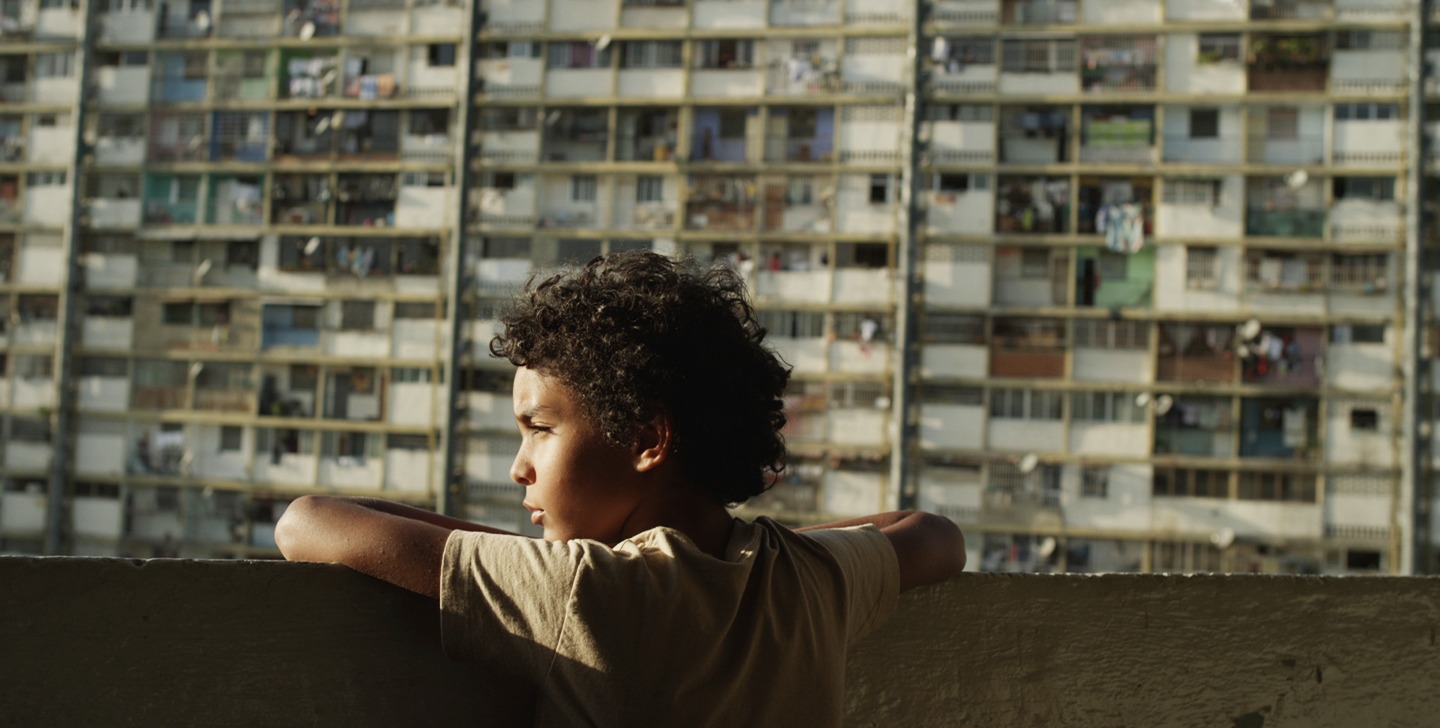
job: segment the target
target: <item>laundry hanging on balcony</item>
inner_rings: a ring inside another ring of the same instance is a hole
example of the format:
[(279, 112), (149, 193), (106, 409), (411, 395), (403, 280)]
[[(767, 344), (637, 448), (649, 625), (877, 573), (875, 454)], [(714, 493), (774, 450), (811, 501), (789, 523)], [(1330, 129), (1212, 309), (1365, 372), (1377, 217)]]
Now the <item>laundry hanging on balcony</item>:
[(1138, 252), (1144, 247), (1144, 222), (1143, 207), (1137, 203), (1106, 204), (1097, 212), (1095, 224), (1097, 232), (1105, 235), (1107, 248), (1112, 252), (1131, 254)]

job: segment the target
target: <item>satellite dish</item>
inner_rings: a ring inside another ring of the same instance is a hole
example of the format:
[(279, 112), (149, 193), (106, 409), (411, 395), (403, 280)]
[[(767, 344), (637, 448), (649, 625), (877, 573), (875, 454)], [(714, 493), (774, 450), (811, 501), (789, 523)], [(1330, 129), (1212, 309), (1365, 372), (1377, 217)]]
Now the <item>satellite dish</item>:
[(325, 134), (331, 128), (332, 122), (331, 117), (326, 117), (317, 121), (315, 128), (316, 136)]
[(875, 407), (878, 409), (888, 409), (891, 405), (891, 400), (889, 396), (881, 396), (876, 398), (875, 403)]
[(1236, 536), (1234, 529), (1226, 527), (1212, 533), (1210, 539), (1213, 545), (1223, 550), (1228, 548), (1234, 543)]
[(301, 27), (298, 33), (298, 37), (302, 40), (308, 40), (314, 37), (316, 31), (316, 27), (313, 21), (306, 21)]
[(212, 20), (208, 11), (200, 10), (194, 18), (194, 26), (203, 33), (208, 32), (212, 24)]
[(317, 236), (313, 236), (305, 245), (303, 251), (306, 256), (314, 255), (320, 246), (321, 242), (321, 238)]
[(1151, 395), (1147, 392), (1142, 392), (1137, 394), (1134, 401), (1136, 407), (1143, 408), (1147, 406), (1151, 403), (1152, 399)]
[(1156, 399), (1156, 411), (1158, 415), (1163, 415), (1169, 412), (1175, 404), (1174, 399), (1171, 395), (1165, 394)]
[(1260, 321), (1252, 318), (1237, 328), (1237, 331), (1240, 335), (1242, 339), (1248, 340), (1253, 339), (1261, 333), (1262, 329), (1262, 325)]
[(336, 111), (331, 114), (330, 119), (330, 123), (332, 128), (338, 129), (342, 127), (346, 117), (345, 111)]
[(549, 112), (546, 116), (544, 122), (546, 126), (551, 126), (558, 122), (561, 114), (559, 110), (557, 109)]
[(211, 259), (205, 259), (197, 266), (194, 277), (197, 282), (203, 278), (211, 269), (213, 267), (213, 263)]
[(204, 368), (203, 362), (196, 361), (192, 363), (189, 368), (189, 376), (192, 378), (197, 378)]
[(611, 36), (607, 34), (600, 37), (595, 43), (595, 47), (597, 51), (603, 51), (611, 44)]
[(329, 86), (337, 78), (338, 74), (336, 70), (332, 68), (324, 73), (320, 79), (321, 86)]
[(1045, 537), (1040, 543), (1037, 548), (1038, 554), (1043, 558), (1048, 558), (1054, 553), (1058, 545), (1057, 540), (1053, 537)]
[(1297, 190), (1304, 187), (1308, 183), (1309, 179), (1308, 172), (1302, 169), (1299, 169), (1285, 176), (1284, 181), (1287, 187), (1293, 190)]
[(1020, 461), (1018, 466), (1020, 471), (1025, 474), (1030, 474), (1039, 466), (1039, 458), (1035, 453), (1031, 453), (1024, 456)]

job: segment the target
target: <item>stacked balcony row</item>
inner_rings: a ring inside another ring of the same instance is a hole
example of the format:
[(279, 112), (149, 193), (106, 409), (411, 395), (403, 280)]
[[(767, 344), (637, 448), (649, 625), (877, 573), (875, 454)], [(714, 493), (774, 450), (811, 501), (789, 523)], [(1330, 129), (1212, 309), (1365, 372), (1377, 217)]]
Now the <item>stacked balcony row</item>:
[(930, 41), (926, 75), (931, 92), (941, 96), (956, 94), (1049, 95), (1147, 95), (1161, 92), (1218, 95), (1314, 93), (1398, 95), (1406, 94), (1407, 32), (1393, 27), (1311, 32), (1246, 32), (1115, 34), (1081, 34), (1031, 35), (996, 38), (992, 35), (935, 35)]

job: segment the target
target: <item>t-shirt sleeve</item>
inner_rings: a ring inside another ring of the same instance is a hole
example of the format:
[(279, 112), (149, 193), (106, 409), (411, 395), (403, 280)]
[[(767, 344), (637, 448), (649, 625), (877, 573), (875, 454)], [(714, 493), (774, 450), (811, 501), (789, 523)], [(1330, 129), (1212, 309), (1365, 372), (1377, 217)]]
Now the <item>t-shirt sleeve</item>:
[(855, 527), (809, 531), (803, 534), (821, 544), (836, 559), (844, 579), (844, 601), (848, 642), (854, 643), (882, 625), (894, 611), (899, 592), (899, 569), (898, 558), (887, 537), (873, 524)]
[(585, 550), (577, 545), (509, 535), (455, 531), (448, 538), (443, 555), (440, 591), (442, 643), (447, 654), (453, 658), (493, 661), (534, 680), (542, 679), (553, 664), (557, 646), (564, 629), (577, 579), (587, 558)]

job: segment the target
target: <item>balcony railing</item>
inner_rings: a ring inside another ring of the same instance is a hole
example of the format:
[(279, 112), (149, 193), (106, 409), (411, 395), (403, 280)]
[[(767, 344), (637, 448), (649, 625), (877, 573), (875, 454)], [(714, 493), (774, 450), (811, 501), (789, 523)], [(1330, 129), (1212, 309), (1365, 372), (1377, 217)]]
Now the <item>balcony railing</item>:
[(1318, 134), (1297, 134), (1285, 136), (1250, 135), (1247, 153), (1248, 161), (1257, 164), (1270, 164), (1290, 166), (1299, 165), (1315, 165), (1323, 163), (1325, 152), (1325, 141), (1323, 136)]
[(1082, 88), (1088, 93), (1112, 93), (1147, 92), (1156, 90), (1157, 67), (1154, 63), (1129, 65), (1098, 65), (1093, 68), (1083, 67), (1081, 73)]
[(828, 137), (800, 138), (793, 138), (783, 135), (775, 135), (766, 138), (766, 161), (775, 162), (826, 162), (832, 159), (834, 147), (833, 139)]
[(1327, 218), (1327, 213), (1323, 210), (1269, 210), (1262, 208), (1251, 207), (1247, 210), (1246, 223), (1246, 234), (1255, 236), (1320, 238), (1324, 236)]
[[(1090, 714), (1109, 725), (1260, 725), (1280, 689), (1312, 696), (1304, 705), (1338, 725), (1424, 725), (1440, 711), (1440, 697), (1424, 683), (1433, 652), (1423, 619), (1437, 602), (1432, 579), (1186, 575), (1051, 575), (966, 573), (946, 583), (901, 594), (896, 612), (872, 638), (851, 651), (846, 665), (846, 720), (861, 725), (918, 725), (963, 707), (966, 723), (985, 726), (1032, 725), (1044, 717)], [(18, 725), (74, 725), (96, 716), (144, 715), (151, 724), (260, 724), (313, 708), (315, 695), (333, 698), (329, 722), (355, 726), (474, 724), (508, 728), (533, 724), (534, 689), (500, 664), (449, 660), (441, 652), (436, 605), (338, 565), (259, 562), (2, 557), (0, 582), (27, 598), (0, 600), (0, 643), (17, 647), (0, 711)], [(1154, 543), (1133, 542), (1137, 569), (1192, 571), (1160, 560), (1161, 554), (1185, 551), (1237, 573), (1253, 567), (1242, 540), (1222, 550), (1207, 529), (1174, 529)], [(172, 544), (127, 541), (132, 556), (182, 545), (208, 555), (250, 553), (246, 545), (200, 545), (182, 529)], [(1116, 664), (1135, 682), (1168, 676), (1195, 676), (1184, 690), (1115, 690)], [(1275, 555), (1278, 568), (1318, 571), (1326, 566), (1323, 554), (1301, 563)], [(961, 667), (973, 655), (986, 655), (986, 675), (977, 680)], [(1304, 522), (1315, 506), (1291, 503), (1282, 517)], [(1087, 543), (1072, 534), (1053, 554), (1057, 560)], [(94, 675), (103, 675), (112, 698), (102, 701), (93, 692)], [(150, 698), (157, 683), (178, 686), (164, 702)], [(83, 640), (73, 634), (78, 623), (98, 626)], [(1376, 554), (1384, 553), (1388, 530), (1372, 530), (1379, 538)], [(4, 493), (33, 504), (42, 494)], [(257, 518), (236, 540), (266, 526)], [(386, 675), (412, 675), (400, 689)], [(214, 670), (215, 655), (225, 655), (228, 669)], [(245, 630), (216, 629), (217, 624), (247, 625)], [(196, 488), (186, 499), (213, 499)], [(984, 534), (966, 533), (981, 548)], [(1314, 541), (1325, 532), (1316, 518)], [(1099, 707), (1090, 696), (1109, 695)]]

